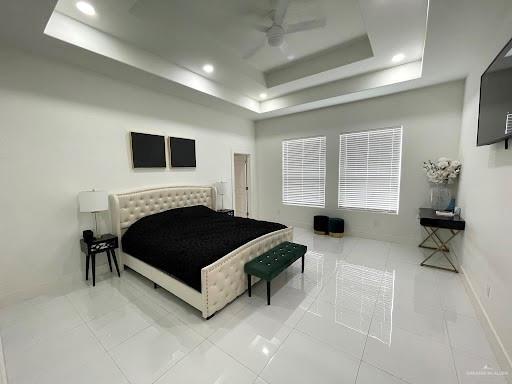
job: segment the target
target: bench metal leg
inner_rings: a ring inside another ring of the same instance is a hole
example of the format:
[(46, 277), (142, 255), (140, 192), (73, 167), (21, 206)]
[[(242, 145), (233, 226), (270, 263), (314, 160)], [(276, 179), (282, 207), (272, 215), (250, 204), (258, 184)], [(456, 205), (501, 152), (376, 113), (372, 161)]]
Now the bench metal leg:
[(251, 297), (251, 292), (252, 294), (251, 290), (252, 286), (251, 288), (251, 275), (248, 274), (247, 276), (248, 284), (248, 296)]
[(271, 282), (269, 281), (267, 281), (267, 305), (270, 305), (271, 286)]
[(302, 271), (300, 272), (304, 273), (304, 267), (305, 257), (303, 254), (302, 259)]

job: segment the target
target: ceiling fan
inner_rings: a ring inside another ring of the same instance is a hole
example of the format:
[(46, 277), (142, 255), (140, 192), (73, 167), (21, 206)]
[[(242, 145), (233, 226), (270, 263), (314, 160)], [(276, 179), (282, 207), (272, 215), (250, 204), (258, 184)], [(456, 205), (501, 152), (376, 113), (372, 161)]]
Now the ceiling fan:
[(265, 26), (256, 26), (257, 30), (265, 33), (265, 38), (256, 46), (246, 53), (243, 57), (247, 59), (253, 56), (268, 43), (269, 46), (280, 48), (283, 53), (286, 49), (285, 35), (304, 31), (322, 28), (326, 26), (326, 18), (313, 19), (291, 24), (285, 24), (284, 21), (289, 5), (289, 0), (278, 0), (275, 9), (271, 11), (270, 16), (272, 23), (271, 27)]

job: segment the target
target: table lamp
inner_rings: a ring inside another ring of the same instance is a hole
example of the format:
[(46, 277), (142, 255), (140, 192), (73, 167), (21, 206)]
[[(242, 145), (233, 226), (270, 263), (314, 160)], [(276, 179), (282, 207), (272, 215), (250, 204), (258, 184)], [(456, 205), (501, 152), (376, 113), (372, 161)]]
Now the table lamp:
[(108, 210), (108, 195), (106, 191), (97, 191), (94, 190), (90, 191), (85, 191), (79, 192), (78, 196), (80, 212), (93, 213), (95, 222), (95, 233), (98, 237), (99, 233), (98, 230), (97, 213)]
[(225, 193), (225, 186), (226, 182), (225, 181), (221, 181), (217, 183), (216, 188), (217, 194), (221, 196), (221, 209), (223, 209), (223, 197)]

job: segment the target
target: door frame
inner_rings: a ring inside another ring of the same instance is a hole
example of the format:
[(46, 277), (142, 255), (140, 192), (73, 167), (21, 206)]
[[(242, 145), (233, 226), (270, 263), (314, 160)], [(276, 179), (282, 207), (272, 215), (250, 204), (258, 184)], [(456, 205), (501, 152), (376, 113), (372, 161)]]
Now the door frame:
[(235, 156), (239, 155), (240, 156), (245, 156), (246, 160), (246, 185), (247, 187), (246, 198), (247, 212), (246, 210), (247, 216), (245, 217), (251, 217), (252, 211), (251, 196), (252, 198), (252, 183), (251, 160), (251, 154), (247, 153), (237, 152), (232, 152), (232, 165), (233, 179), (232, 186), (233, 208), (236, 213), (236, 181), (235, 160)]

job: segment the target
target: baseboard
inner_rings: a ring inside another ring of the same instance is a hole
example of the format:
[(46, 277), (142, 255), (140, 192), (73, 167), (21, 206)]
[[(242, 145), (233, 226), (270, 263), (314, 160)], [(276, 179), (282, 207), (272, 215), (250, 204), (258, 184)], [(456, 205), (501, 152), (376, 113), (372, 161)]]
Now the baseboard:
[(0, 339), (0, 384), (7, 384), (7, 377), (5, 365), (5, 360), (3, 352), (1, 336)]
[(503, 371), (507, 371), (509, 374), (505, 377), (508, 382), (512, 384), (512, 360), (505, 347), (489, 316), (477, 294), (470, 277), (464, 267), (460, 266), (465, 284), (471, 300), (489, 341), (494, 352), (498, 363)]
[[(43, 295), (63, 295), (68, 293), (77, 288), (85, 286), (84, 272), (78, 272), (73, 274), (69, 274), (51, 282), (26, 287), (25, 289), (12, 292), (0, 296), (0, 308), (8, 306), (24, 300), (26, 300)], [(97, 278), (101, 278), (105, 274), (111, 274), (107, 263), (101, 264), (96, 266), (96, 274)]]
[(400, 244), (413, 245), (417, 245), (420, 241), (411, 236), (405, 236), (389, 234), (378, 234), (374, 232), (356, 231), (347, 231), (344, 235), (350, 236), (368, 239)]
[[(401, 244), (412, 245), (416, 245), (421, 241), (410, 236), (403, 236), (387, 234), (378, 234), (374, 232), (356, 231), (351, 231), (349, 230), (344, 233), (345, 236), (350, 236), (368, 239), (388, 242)], [(298, 222), (286, 222), (285, 224), (289, 226), (306, 229), (313, 230), (312, 226), (304, 223)]]

